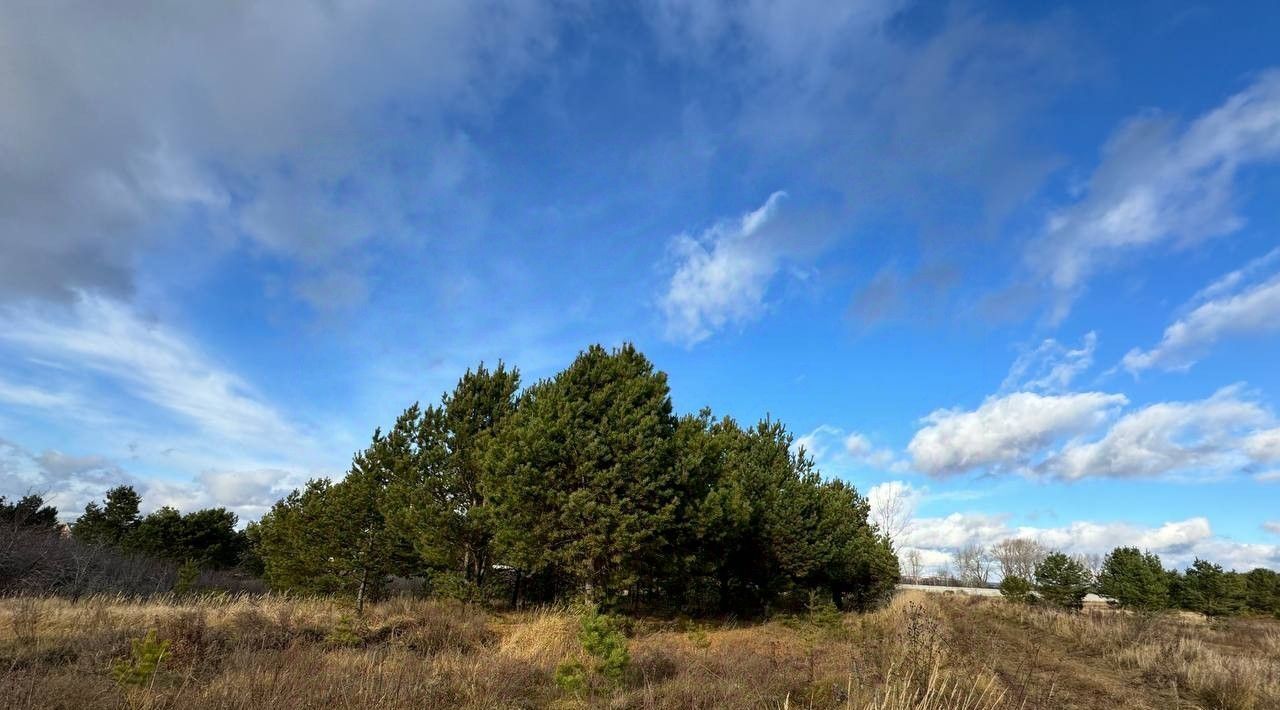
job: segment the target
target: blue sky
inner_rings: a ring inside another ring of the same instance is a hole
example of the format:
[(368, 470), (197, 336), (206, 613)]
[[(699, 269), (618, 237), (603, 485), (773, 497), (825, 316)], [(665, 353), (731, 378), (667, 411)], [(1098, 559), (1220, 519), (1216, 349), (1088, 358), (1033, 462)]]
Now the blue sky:
[(249, 520), (306, 477), (340, 474), (373, 430), (414, 400), (434, 400), (470, 364), (506, 359), (532, 380), (552, 374), (589, 343), (633, 341), (669, 374), (677, 408), (784, 420), (828, 474), (852, 480), (883, 513), (896, 495), (911, 516), (888, 521), (901, 545), (940, 565), (954, 548), (1023, 534), (1078, 553), (1137, 543), (1181, 564), (1199, 554), (1240, 568), (1280, 563), (1280, 51), (1280, 14), (1271, 3), (1137, 3), (695, 2), (660, 0), (633, 4), (440, 2), (410, 5), (299, 1), (198, 6), (13, 5), (0, 10), (0, 437), (0, 494), (45, 491), (68, 513), (121, 479), (138, 485), (148, 505), (227, 505)]

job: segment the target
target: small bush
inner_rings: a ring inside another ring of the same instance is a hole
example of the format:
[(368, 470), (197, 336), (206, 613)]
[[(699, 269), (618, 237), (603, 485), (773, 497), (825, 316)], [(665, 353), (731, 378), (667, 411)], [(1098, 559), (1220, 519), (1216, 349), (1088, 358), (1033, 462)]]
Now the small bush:
[(197, 581), (200, 575), (200, 566), (193, 560), (188, 560), (178, 568), (177, 579), (173, 588), (174, 594), (180, 597), (188, 595), (195, 591)]
[(595, 661), (595, 671), (615, 686), (620, 684), (627, 666), (630, 661), (627, 638), (623, 632), (620, 620), (613, 616), (600, 614), (593, 610), (582, 616), (579, 639), (584, 649)]
[(158, 670), (159, 665), (169, 648), (169, 640), (158, 640), (154, 630), (149, 630), (145, 637), (132, 639), (130, 657), (117, 662), (112, 669), (112, 677), (121, 687), (140, 687), (149, 684)]
[(1018, 603), (1032, 603), (1035, 599), (1032, 589), (1031, 583), (1026, 579), (1022, 577), (1014, 575), (1009, 575), (1002, 580), (999, 588), (1002, 595), (1006, 600)]
[(562, 691), (576, 696), (581, 695), (587, 686), (587, 670), (580, 661), (564, 661), (557, 666), (555, 673), (555, 683)]
[(336, 647), (356, 647), (363, 644), (363, 638), (357, 633), (355, 621), (350, 615), (342, 614), (333, 629), (326, 635), (324, 640), (326, 644)]

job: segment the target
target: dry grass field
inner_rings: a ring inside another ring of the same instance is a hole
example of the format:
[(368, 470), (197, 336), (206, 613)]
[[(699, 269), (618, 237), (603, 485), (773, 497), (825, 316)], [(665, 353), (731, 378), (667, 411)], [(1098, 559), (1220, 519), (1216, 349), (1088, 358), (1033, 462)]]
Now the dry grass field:
[[(1146, 617), (1106, 611), (1072, 615), (985, 599), (905, 592), (878, 613), (751, 623), (639, 619), (628, 628), (630, 662), (618, 684), (593, 675), (587, 687), (572, 693), (556, 685), (556, 667), (575, 657), (590, 665), (579, 641), (577, 619), (565, 609), (497, 613), (453, 603), (398, 598), (371, 606), (360, 620), (336, 601), (261, 597), (138, 602), (100, 598), (77, 601), (22, 598), (0, 600), (0, 706), (7, 708), (612, 708), (1234, 708), (1280, 708), (1280, 622), (1247, 618), (1216, 622), (1181, 616)], [(154, 630), (153, 653), (163, 646), (154, 674), (138, 668), (133, 641)]]

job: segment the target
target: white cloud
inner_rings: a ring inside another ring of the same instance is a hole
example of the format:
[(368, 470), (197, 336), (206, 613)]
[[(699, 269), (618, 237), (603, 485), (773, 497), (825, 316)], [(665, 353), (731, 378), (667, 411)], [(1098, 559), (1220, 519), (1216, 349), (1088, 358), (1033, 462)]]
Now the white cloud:
[(1216, 294), (1213, 298), (1199, 305), (1167, 327), (1160, 342), (1149, 350), (1133, 349), (1124, 356), (1121, 365), (1134, 374), (1152, 368), (1174, 370), (1190, 368), (1211, 345), (1224, 338), (1280, 331), (1280, 273), (1267, 280), (1237, 292), (1224, 292), (1223, 279), (1206, 291)]
[(160, 324), (146, 322), (127, 306), (99, 297), (83, 294), (70, 317), (60, 318), (31, 311), (0, 313), (0, 339), (29, 352), (73, 368), (98, 372), (125, 387), (129, 393), (173, 413), (182, 415), (204, 432), (215, 434), (233, 441), (280, 442), (298, 436), (293, 427), (237, 375), (218, 365), (176, 332)]
[(1051, 393), (1059, 393), (1067, 390), (1074, 379), (1092, 366), (1097, 343), (1096, 332), (1090, 332), (1085, 335), (1079, 348), (1069, 349), (1051, 338), (1045, 340), (1037, 347), (1018, 356), (1001, 386), (1001, 392), (1018, 391), (1031, 391)]
[(1093, 441), (1074, 440), (1040, 465), (1039, 470), (1068, 480), (1089, 477), (1153, 477), (1172, 474), (1219, 473), (1243, 469), (1250, 461), (1242, 450), (1243, 439), (1257, 428), (1273, 421), (1272, 415), (1258, 403), (1242, 398), (1240, 387), (1227, 387), (1204, 400), (1189, 402), (1167, 402), (1150, 405), (1125, 415), (1100, 439)]
[(670, 339), (692, 345), (705, 339), (726, 326), (746, 323), (759, 317), (766, 308), (765, 297), (769, 285), (781, 270), (787, 257), (794, 252), (796, 236), (778, 216), (786, 193), (776, 191), (757, 209), (737, 219), (718, 222), (697, 237), (681, 234), (672, 239), (670, 249), (678, 264), (660, 304), (666, 319), (666, 335)]
[(1268, 531), (1275, 534), (1280, 535), (1280, 521), (1269, 521), (1263, 523), (1263, 528)]
[(1244, 447), (1249, 456), (1256, 461), (1265, 463), (1280, 462), (1280, 428), (1274, 428), (1256, 432), (1246, 439)]
[(39, 388), (12, 383), (0, 378), (0, 401), (24, 407), (40, 409), (61, 409), (71, 406), (76, 403), (76, 399), (69, 394), (52, 392)]
[(1090, 276), (1102, 266), (1131, 253), (1166, 243), (1181, 247), (1236, 231), (1244, 222), (1234, 208), (1234, 191), (1237, 173), (1248, 165), (1280, 159), (1280, 71), (1270, 71), (1220, 106), (1197, 118), (1180, 132), (1171, 119), (1153, 113), (1129, 121), (1110, 141), (1081, 201), (1051, 215), (1043, 235), (1029, 247), (1028, 258), (1035, 269), (1045, 276), (1060, 296), (1054, 318), (1064, 318), (1070, 301)]
[(1226, 567), (1243, 570), (1261, 566), (1275, 568), (1280, 564), (1280, 545), (1244, 543), (1216, 536), (1209, 521), (1201, 516), (1149, 526), (1123, 522), (1074, 521), (1057, 527), (1011, 526), (1008, 522), (1009, 516), (971, 513), (954, 513), (944, 517), (920, 518), (913, 521), (901, 537), (902, 549), (918, 549), (933, 571), (949, 563), (954, 552), (965, 545), (990, 546), (1004, 539), (1018, 537), (1034, 539), (1046, 547), (1072, 553), (1104, 554), (1118, 546), (1134, 546), (1159, 554), (1166, 567), (1184, 567), (1198, 557), (1222, 564)]
[(298, 472), (276, 469), (257, 469), (253, 470), (240, 470), (208, 471), (201, 474), (197, 480), (201, 488), (212, 504), (227, 507), (236, 511), (243, 517), (258, 517), (290, 491), (305, 485), (305, 477)]
[(868, 436), (856, 431), (846, 433), (842, 428), (823, 424), (810, 432), (795, 439), (792, 446), (797, 449), (803, 448), (821, 467), (839, 470), (859, 466), (900, 473), (907, 470), (909, 464), (899, 458), (894, 450), (874, 444)]
[(1018, 470), (1030, 464), (1035, 456), (1063, 437), (1092, 431), (1110, 419), (1116, 410), (1128, 402), (1123, 395), (1091, 392), (1056, 395), (1042, 395), (1029, 392), (1017, 392), (1008, 395), (988, 398), (976, 411), (938, 410), (923, 418), (926, 425), (915, 434), (907, 448), (917, 469), (932, 475), (953, 474), (980, 468), (995, 470)]

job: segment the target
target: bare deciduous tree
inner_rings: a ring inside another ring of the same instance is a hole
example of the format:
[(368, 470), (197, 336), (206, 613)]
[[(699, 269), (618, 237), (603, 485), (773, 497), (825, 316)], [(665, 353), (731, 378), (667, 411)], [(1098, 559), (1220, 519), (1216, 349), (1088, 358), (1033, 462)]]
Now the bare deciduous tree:
[(899, 482), (889, 482), (875, 487), (871, 492), (871, 520), (885, 536), (892, 540), (897, 540), (909, 524), (913, 507), (910, 487)]
[(992, 564), (990, 555), (984, 546), (977, 544), (969, 544), (957, 550), (954, 556), (957, 570), (961, 581), (968, 585), (983, 587), (989, 583)]
[(914, 548), (909, 548), (903, 556), (903, 561), (907, 573), (907, 577), (914, 582), (918, 580), (922, 571), (922, 557), (920, 551)]
[(1026, 538), (1009, 538), (994, 545), (991, 550), (991, 554), (1000, 567), (1001, 577), (1017, 576), (1028, 580), (1033, 579), (1035, 566), (1040, 563), (1047, 554), (1047, 550), (1037, 541)]
[(1089, 572), (1091, 580), (1096, 580), (1102, 570), (1104, 561), (1103, 555), (1096, 553), (1080, 553), (1072, 556), (1080, 564)]

